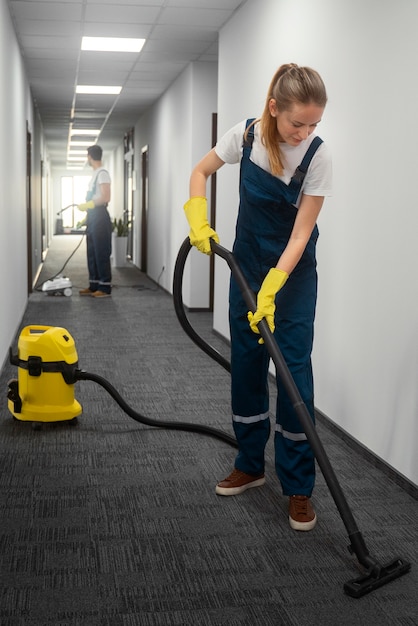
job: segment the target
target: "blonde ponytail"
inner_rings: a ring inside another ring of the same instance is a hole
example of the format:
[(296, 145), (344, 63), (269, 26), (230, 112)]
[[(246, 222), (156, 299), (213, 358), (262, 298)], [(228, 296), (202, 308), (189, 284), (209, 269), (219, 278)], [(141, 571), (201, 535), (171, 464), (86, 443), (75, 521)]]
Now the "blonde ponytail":
[(294, 104), (314, 104), (325, 108), (327, 97), (325, 86), (318, 72), (308, 67), (300, 67), (293, 63), (281, 65), (273, 77), (269, 87), (264, 109), (260, 121), (260, 128), (262, 141), (266, 148), (268, 155), (271, 172), (275, 175), (282, 175), (284, 167), (279, 143), (281, 139), (278, 132), (276, 118), (271, 116), (269, 104), (271, 99), (275, 100), (277, 109), (281, 112), (290, 110)]

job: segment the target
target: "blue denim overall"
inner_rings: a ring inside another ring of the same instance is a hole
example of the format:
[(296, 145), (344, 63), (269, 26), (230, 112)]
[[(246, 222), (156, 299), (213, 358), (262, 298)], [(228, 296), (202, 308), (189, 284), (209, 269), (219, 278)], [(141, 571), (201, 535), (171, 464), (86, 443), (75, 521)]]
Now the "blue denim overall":
[[(87, 211), (87, 226), (86, 231), (87, 253), (87, 258), (89, 277), (89, 287), (92, 292), (99, 290), (106, 293), (111, 293), (111, 263), (110, 265), (112, 224), (107, 208), (107, 204), (103, 205), (98, 205)], [(96, 180), (92, 189), (86, 194), (86, 201), (92, 200), (96, 192)]]
[[(233, 252), (252, 290), (257, 293), (268, 271), (275, 266), (287, 244), (295, 221), (297, 210), (293, 204), (297, 201), (304, 177), (314, 153), (322, 141), (319, 137), (315, 138), (288, 186), (249, 160), (254, 136), (252, 127), (248, 136), (244, 141), (240, 175), (240, 203)], [(259, 337), (251, 331), (247, 317), (248, 310), (236, 281), (231, 276), (229, 302), (231, 342), (231, 383), (233, 427), (240, 448), (235, 463), (236, 468), (250, 475), (264, 474), (264, 450), (270, 434), (268, 372), (270, 357), (264, 344), (258, 344)], [(317, 282), (315, 250), (318, 230), (316, 225), (302, 257), (276, 298), (275, 338), (303, 399), (314, 421), (313, 381), (311, 359), (317, 290)], [(275, 467), (284, 495), (311, 495), (315, 479), (315, 463), (313, 453), (293, 407), (279, 379), (277, 379), (277, 397), (275, 439)]]

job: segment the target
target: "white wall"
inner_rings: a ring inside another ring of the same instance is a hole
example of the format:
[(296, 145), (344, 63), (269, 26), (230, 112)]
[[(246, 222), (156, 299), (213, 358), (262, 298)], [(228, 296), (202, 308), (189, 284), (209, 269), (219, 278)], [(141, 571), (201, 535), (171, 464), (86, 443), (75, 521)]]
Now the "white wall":
[[(414, 184), (418, 156), (415, 149), (418, 121), (418, 80), (416, 74), (418, 4), (412, 1), (314, 0), (249, 0), (220, 33), (218, 127), (221, 133), (238, 120), (261, 113), (271, 76), (281, 63), (294, 62), (312, 66), (320, 72), (328, 88), (329, 103), (318, 132), (330, 146), (333, 153), (335, 175), (334, 196), (326, 201), (319, 220), (320, 236), (318, 250), (319, 292), (314, 359), (317, 407), (360, 442), (413, 482), (418, 484), (418, 418), (417, 352), (418, 334), (418, 299), (415, 292), (415, 277), (418, 222)], [(238, 200), (236, 167), (221, 170), (218, 181), (218, 230), (223, 244), (232, 242)], [(215, 309), (215, 329), (227, 336), (227, 273), (218, 261), (217, 266)]]
[(26, 209), (26, 120), (30, 130), (34, 130), (34, 122), (30, 94), (21, 57), (6, 1), (0, 0), (0, 83), (2, 96), (0, 102), (0, 216), (2, 227), (0, 231), (0, 281), (2, 293), (0, 308), (0, 365), (5, 361), (11, 341), (17, 330), (26, 306), (27, 296), (27, 252)]
[[(212, 63), (191, 63), (160, 99), (156, 105), (141, 118), (135, 128), (135, 168), (140, 170), (141, 150), (146, 144), (149, 148), (149, 193), (147, 274), (165, 289), (171, 292), (174, 267), (179, 248), (188, 234), (188, 227), (182, 207), (188, 198), (190, 173), (195, 162), (211, 148), (211, 116), (216, 111), (217, 91), (217, 65)], [(186, 305), (192, 307), (207, 307), (209, 302), (208, 278), (209, 274), (209, 258), (192, 249), (185, 269), (183, 298)], [(135, 229), (137, 246), (134, 259), (140, 258), (139, 244), (141, 227), (140, 212), (141, 180), (135, 195)]]

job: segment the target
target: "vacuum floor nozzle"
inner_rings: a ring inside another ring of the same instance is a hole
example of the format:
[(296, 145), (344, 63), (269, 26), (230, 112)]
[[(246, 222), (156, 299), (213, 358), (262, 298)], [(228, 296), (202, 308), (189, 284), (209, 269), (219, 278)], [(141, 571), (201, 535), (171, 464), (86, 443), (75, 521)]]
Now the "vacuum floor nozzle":
[(383, 566), (377, 571), (368, 572), (354, 579), (349, 580), (348, 582), (344, 584), (344, 590), (347, 595), (355, 598), (359, 598), (376, 589), (409, 572), (411, 568), (411, 564), (400, 558), (396, 558), (388, 564)]

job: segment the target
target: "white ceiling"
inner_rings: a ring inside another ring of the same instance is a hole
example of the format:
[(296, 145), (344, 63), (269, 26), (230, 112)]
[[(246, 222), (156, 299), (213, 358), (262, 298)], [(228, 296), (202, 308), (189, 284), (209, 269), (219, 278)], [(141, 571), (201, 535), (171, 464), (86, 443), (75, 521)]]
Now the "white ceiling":
[[(74, 128), (102, 128), (98, 141), (105, 151), (111, 150), (122, 142), (124, 135), (152, 103), (157, 100), (168, 87), (191, 61), (218, 61), (218, 32), (244, 0), (119, 0), (8, 0), (11, 16), (22, 53), (35, 104), (42, 122), (51, 163), (55, 167), (66, 167), (68, 137), (71, 121)], [(81, 51), (81, 36), (145, 38), (146, 42), (140, 53), (112, 53)], [(119, 85), (123, 87), (120, 96), (74, 94), (76, 84), (101, 85)]]

